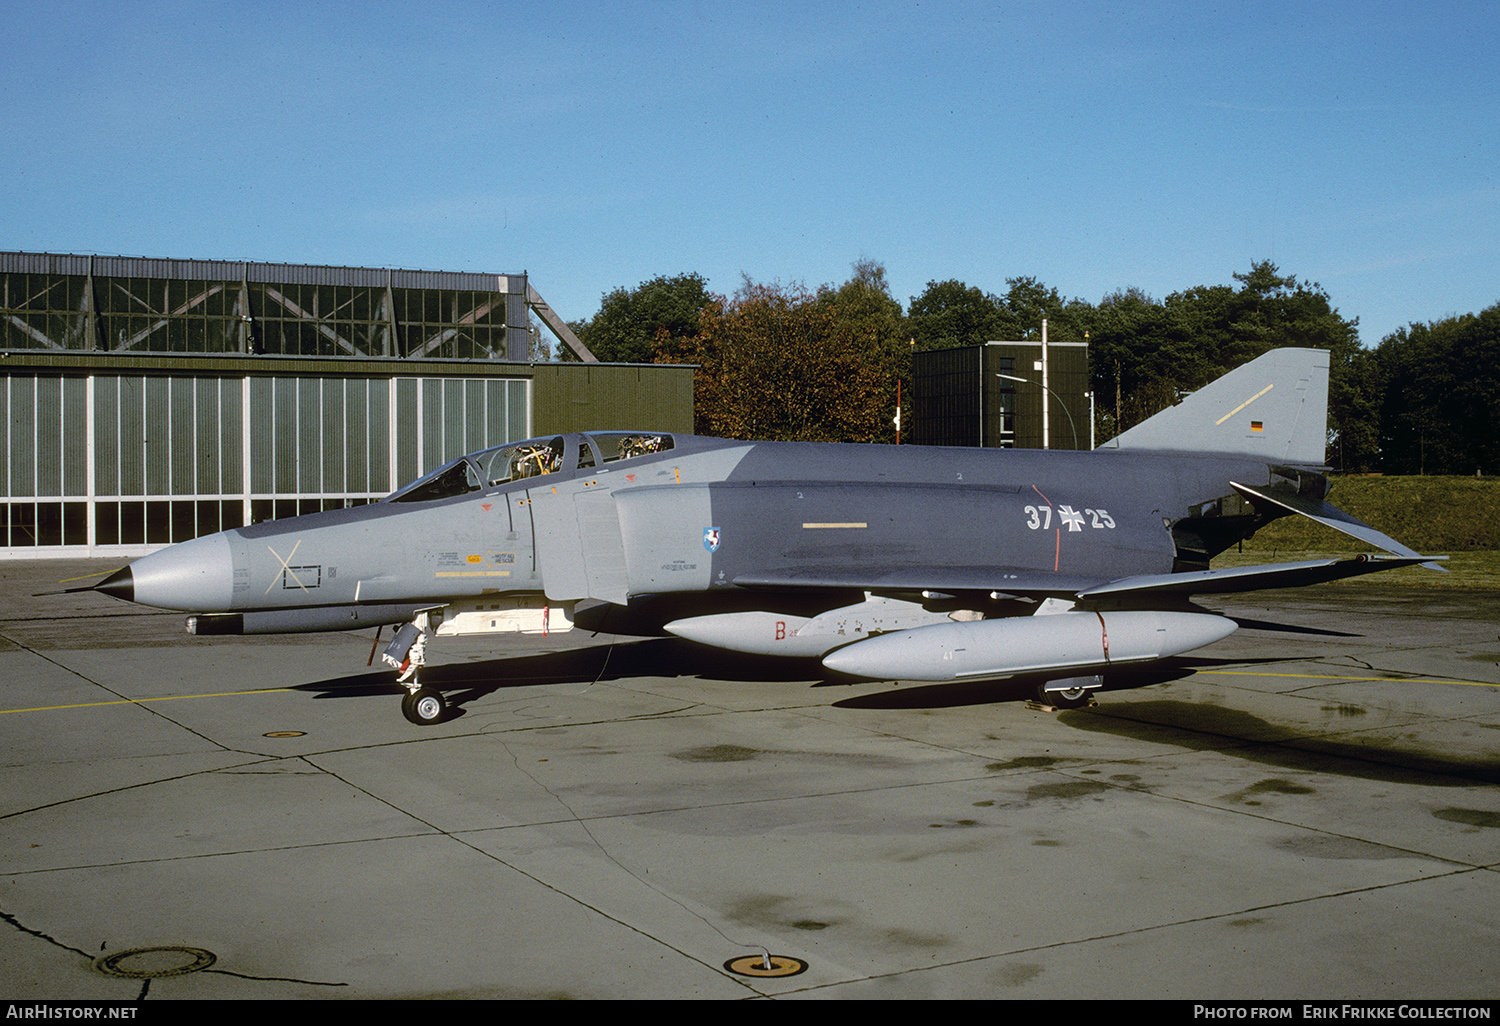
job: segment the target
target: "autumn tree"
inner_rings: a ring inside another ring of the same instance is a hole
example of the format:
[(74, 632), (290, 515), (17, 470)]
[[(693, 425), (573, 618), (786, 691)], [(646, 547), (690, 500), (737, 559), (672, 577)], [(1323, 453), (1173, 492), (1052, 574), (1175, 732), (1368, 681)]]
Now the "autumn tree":
[(894, 442), (896, 435), (894, 417), (897, 401), (897, 380), (910, 380), (910, 350), (908, 320), (899, 302), (891, 296), (884, 265), (868, 258), (853, 263), (851, 280), (836, 288), (825, 286), (819, 289), (817, 303), (834, 314), (835, 339), (867, 366), (867, 385), (876, 392), (863, 397), (863, 405), (876, 411), (876, 423), (867, 431), (861, 433), (859, 440), (874, 442)]
[(892, 349), (899, 345), (900, 309), (885, 289), (883, 268), (868, 267), (861, 271), (857, 265), (855, 278), (841, 287), (808, 291), (804, 286), (757, 283), (747, 278), (732, 298), (716, 297), (703, 308), (696, 334), (680, 339), (658, 337), (657, 356), (659, 361), (698, 364), (695, 380), (695, 430), (702, 434), (745, 439), (873, 442), (887, 440), (891, 430)]

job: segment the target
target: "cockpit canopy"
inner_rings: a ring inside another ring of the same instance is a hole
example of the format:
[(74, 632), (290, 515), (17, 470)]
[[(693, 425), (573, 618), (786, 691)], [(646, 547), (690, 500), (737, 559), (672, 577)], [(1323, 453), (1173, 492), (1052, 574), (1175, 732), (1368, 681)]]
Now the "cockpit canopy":
[(516, 442), (468, 454), (451, 461), (393, 493), (384, 502), (424, 502), (450, 498), (528, 478), (590, 469), (673, 449), (674, 443), (671, 435), (657, 433), (616, 431), (560, 435)]

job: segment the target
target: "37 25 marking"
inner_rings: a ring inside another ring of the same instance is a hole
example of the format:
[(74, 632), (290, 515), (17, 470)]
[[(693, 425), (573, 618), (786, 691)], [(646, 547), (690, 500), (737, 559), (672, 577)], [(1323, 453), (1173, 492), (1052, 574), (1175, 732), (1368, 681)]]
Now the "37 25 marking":
[[(1117, 525), (1106, 509), (1085, 509), (1081, 513), (1069, 505), (1062, 505), (1057, 508), (1060, 529), (1065, 524), (1069, 532), (1083, 531), (1086, 519), (1091, 529), (1114, 529)], [(1035, 506), (1029, 505), (1023, 508), (1027, 516), (1026, 526), (1032, 530), (1046, 530), (1051, 528), (1054, 509), (1050, 506)]]

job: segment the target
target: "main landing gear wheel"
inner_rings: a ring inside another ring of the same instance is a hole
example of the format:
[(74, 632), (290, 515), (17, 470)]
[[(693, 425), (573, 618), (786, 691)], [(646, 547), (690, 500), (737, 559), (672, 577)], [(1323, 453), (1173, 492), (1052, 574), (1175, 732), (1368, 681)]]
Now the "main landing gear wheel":
[(448, 712), (445, 700), (441, 693), (433, 689), (419, 688), (403, 697), (402, 702), (402, 712), (406, 719), (415, 725), (428, 725), (440, 722)]
[(1045, 685), (1039, 685), (1037, 689), (1037, 697), (1042, 704), (1049, 705), (1057, 709), (1076, 709), (1086, 707), (1090, 700), (1090, 689), (1081, 687), (1062, 690), (1046, 690)]

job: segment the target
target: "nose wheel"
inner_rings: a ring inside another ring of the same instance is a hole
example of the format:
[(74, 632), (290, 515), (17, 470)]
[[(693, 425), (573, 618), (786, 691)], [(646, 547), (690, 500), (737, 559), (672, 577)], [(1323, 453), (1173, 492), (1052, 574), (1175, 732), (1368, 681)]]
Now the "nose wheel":
[(408, 690), (402, 701), (402, 714), (411, 723), (424, 726), (441, 722), (447, 715), (448, 707), (442, 693), (434, 689), (423, 687), (417, 681), (418, 671), (425, 662), (425, 650), (432, 623), (429, 609), (418, 613), (412, 622), (402, 626), (382, 656), (384, 662), (398, 671), (398, 681)]
[(440, 722), (449, 710), (441, 692), (429, 688), (421, 687), (405, 695), (402, 700), (402, 713), (408, 721), (417, 725), (430, 725)]

